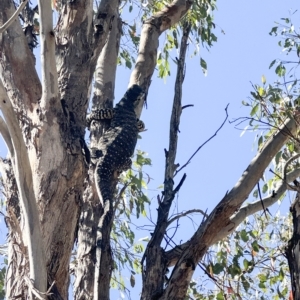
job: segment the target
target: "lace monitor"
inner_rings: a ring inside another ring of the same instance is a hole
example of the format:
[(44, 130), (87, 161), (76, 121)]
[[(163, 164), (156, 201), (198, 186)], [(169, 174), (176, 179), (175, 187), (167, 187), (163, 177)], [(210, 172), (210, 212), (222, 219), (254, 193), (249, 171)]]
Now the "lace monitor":
[(143, 101), (144, 92), (138, 85), (134, 85), (128, 89), (123, 98), (116, 105), (114, 109), (102, 109), (91, 112), (87, 117), (87, 125), (89, 128), (93, 121), (97, 121), (105, 119), (111, 119), (111, 124), (107, 131), (105, 131), (99, 142), (99, 148), (95, 149), (91, 149), (91, 156), (96, 160), (95, 179), (98, 196), (105, 210), (110, 210), (113, 196), (113, 191), (111, 187), (111, 183), (115, 175), (116, 171), (118, 176), (121, 172), (130, 168), (132, 163), (130, 158), (133, 154), (137, 141), (138, 132), (144, 130), (144, 123), (137, 119), (134, 109), (139, 102), (139, 101)]

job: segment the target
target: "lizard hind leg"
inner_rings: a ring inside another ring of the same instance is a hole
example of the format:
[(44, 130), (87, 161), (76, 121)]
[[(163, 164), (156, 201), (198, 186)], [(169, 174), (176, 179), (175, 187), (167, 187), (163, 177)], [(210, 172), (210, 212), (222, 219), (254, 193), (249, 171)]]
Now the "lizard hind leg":
[(122, 164), (117, 167), (116, 173), (116, 177), (118, 177), (122, 172), (127, 170), (131, 168), (132, 162), (133, 161), (129, 158), (126, 158), (126, 159)]

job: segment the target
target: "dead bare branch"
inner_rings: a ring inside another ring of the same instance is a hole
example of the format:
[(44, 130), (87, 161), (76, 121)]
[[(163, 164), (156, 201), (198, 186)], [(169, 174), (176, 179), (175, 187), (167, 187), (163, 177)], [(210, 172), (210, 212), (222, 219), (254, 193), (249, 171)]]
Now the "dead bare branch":
[[(142, 299), (147, 299), (154, 298), (154, 293), (162, 293), (164, 288), (164, 275), (166, 271), (166, 267), (161, 244), (167, 229), (169, 211), (176, 194), (180, 189), (186, 177), (185, 173), (176, 188), (174, 190), (174, 183), (173, 179), (176, 166), (175, 162), (177, 149), (178, 133), (182, 108), (181, 100), (182, 98), (182, 85), (184, 80), (185, 60), (188, 39), (191, 28), (190, 24), (186, 23), (184, 25), (179, 57), (177, 64), (177, 73), (175, 85), (175, 90), (170, 124), (169, 145), (169, 149), (165, 151), (166, 161), (164, 181), (164, 187), (163, 196), (159, 204), (157, 220), (154, 232), (141, 261), (143, 271), (146, 266), (147, 272), (142, 271), (144, 278), (144, 282), (142, 294)], [(144, 261), (146, 258), (146, 263), (144, 267)], [(159, 268), (160, 272), (157, 272), (157, 268)], [(156, 274), (156, 276), (152, 276), (151, 274)]]
[(228, 111), (227, 111), (229, 104), (225, 107), (226, 116), (224, 120), (220, 126), (213, 135), (197, 148), (197, 149), (188, 160), (184, 165), (177, 170), (176, 171), (174, 177), (184, 168), (190, 163), (193, 157), (197, 154), (200, 149), (204, 146), (217, 135), (220, 130), (221, 130), (228, 118)]

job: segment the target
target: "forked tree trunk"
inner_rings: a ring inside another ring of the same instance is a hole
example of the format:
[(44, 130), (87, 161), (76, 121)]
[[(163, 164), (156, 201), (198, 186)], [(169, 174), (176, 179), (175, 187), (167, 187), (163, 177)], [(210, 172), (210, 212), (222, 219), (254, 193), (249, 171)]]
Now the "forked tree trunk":
[[(114, 96), (115, 66), (120, 40), (119, 0), (102, 0), (97, 11), (93, 11), (93, 0), (63, 1), (52, 1), (61, 6), (57, 26), (53, 30), (51, 1), (39, 0), (41, 63), (42, 80), (38, 77), (35, 67), (35, 60), (31, 51), (32, 38), (27, 34), (27, 41), (18, 18), (12, 19), (0, 34), (0, 107), (5, 119), (0, 118), (0, 131), (9, 150), (9, 158), (0, 162), (7, 205), (7, 223), (9, 230), (9, 251), (6, 284), (7, 299), (68, 299), (70, 253), (78, 236), (77, 259), (75, 265), (75, 299), (109, 299), (109, 290), (113, 264), (110, 242), (111, 223), (107, 224), (102, 239), (101, 258), (97, 257), (97, 234), (98, 224), (103, 212), (94, 183), (94, 168), (85, 139), (85, 119), (91, 92), (92, 76), (96, 72), (95, 94), (93, 100), (93, 108), (111, 107)], [(224, 237), (242, 221), (244, 211), (240, 208), (272, 159), (289, 138), (293, 138), (298, 131), (299, 115), (286, 120), (267, 142), (250, 164), (236, 185), (223, 199), (188, 241), (166, 252), (162, 247), (162, 241), (168, 227), (176, 218), (168, 218), (173, 199), (185, 180), (185, 174), (176, 186), (173, 180), (177, 165), (175, 161), (181, 104), (181, 87), (184, 76), (184, 57), (190, 27), (187, 23), (184, 29), (182, 47), (178, 65), (178, 71), (170, 133), (170, 146), (166, 154), (165, 189), (159, 205), (156, 228), (142, 260), (143, 270), (143, 280), (142, 299), (184, 299), (196, 265), (211, 245)], [(159, 38), (162, 33), (179, 22), (194, 4), (193, 0), (175, 0), (143, 23), (137, 60), (128, 85), (139, 84), (147, 93), (156, 64)], [(0, 25), (5, 24), (16, 11), (12, 0), (0, 0)], [(110, 124), (99, 124), (91, 132), (90, 146), (97, 149), (102, 130)], [(292, 240), (287, 255), (298, 259), (298, 240)], [(291, 262), (290, 266), (293, 271), (295, 292), (299, 286), (298, 267)], [(169, 280), (165, 282), (166, 267), (175, 266)], [(140, 118), (142, 103), (136, 110), (136, 115)], [(299, 216), (295, 205), (295, 220)], [(275, 198), (268, 202), (265, 207), (272, 204)], [(111, 186), (116, 186), (116, 180), (112, 180)], [(284, 193), (284, 187), (277, 194)]]

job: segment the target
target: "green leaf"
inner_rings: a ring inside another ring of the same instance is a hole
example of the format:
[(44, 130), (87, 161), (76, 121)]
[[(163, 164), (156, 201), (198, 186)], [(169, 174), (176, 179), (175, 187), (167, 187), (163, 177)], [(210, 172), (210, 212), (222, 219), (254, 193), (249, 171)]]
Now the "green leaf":
[(258, 196), (258, 190), (255, 190), (253, 193), (253, 197), (257, 198)]
[(258, 100), (259, 98), (257, 94), (252, 91), (250, 93), (253, 97), (253, 98)]
[(283, 77), (285, 75), (286, 71), (285, 65), (284, 67), (281, 63), (280, 65), (276, 67), (275, 72), (279, 77)]
[(281, 157), (282, 155), (282, 151), (280, 151), (276, 154), (275, 158), (275, 162), (277, 166), (278, 165)]
[(245, 260), (244, 258), (243, 263), (245, 270), (247, 270), (249, 266), (249, 262), (246, 258)]
[(205, 60), (201, 58), (200, 59), (200, 63), (202, 70), (205, 75), (207, 74), (207, 64)]
[(246, 292), (248, 291), (250, 287), (250, 283), (246, 280), (245, 276), (241, 276), (242, 284)]
[(258, 93), (260, 96), (264, 96), (265, 95), (265, 91), (263, 87), (259, 87), (258, 89)]
[(258, 147), (260, 150), (261, 145), (262, 147), (263, 140), (263, 136), (260, 136), (259, 140), (258, 138)]
[(253, 250), (256, 252), (259, 252), (260, 247), (259, 246), (257, 240), (255, 240), (251, 245)]
[(251, 105), (247, 102), (243, 100), (242, 103), (244, 106), (249, 106)]
[(222, 292), (219, 292), (216, 297), (217, 300), (225, 300), (225, 299)]
[(270, 35), (274, 34), (276, 36), (277, 35), (277, 31), (278, 27), (276, 26), (277, 27), (273, 27), (269, 33)]
[(279, 280), (282, 282), (285, 278), (285, 273), (284, 273), (282, 268), (280, 268), (279, 275)]
[(262, 189), (262, 192), (265, 193), (268, 191), (268, 184), (267, 183), (265, 184), (264, 185)]
[(135, 285), (135, 278), (131, 273), (130, 280), (131, 287), (134, 287)]
[(130, 69), (131, 69), (132, 65), (131, 61), (130, 60), (126, 60), (125, 63), (126, 67)]
[(294, 152), (294, 143), (292, 143), (294, 142), (290, 143), (287, 145), (289, 150), (291, 153)]
[(251, 116), (254, 116), (257, 112), (259, 108), (259, 103), (257, 103), (252, 109), (250, 113)]
[(212, 269), (214, 274), (218, 275), (219, 274), (223, 271), (224, 271), (224, 266), (222, 264), (218, 263), (217, 263), (213, 265), (212, 264)]
[(246, 232), (247, 231), (243, 229), (242, 231), (241, 229), (240, 236), (243, 242), (247, 242), (249, 239), (248, 233)]
[(274, 65), (276, 61), (276, 59), (272, 61), (269, 66), (269, 69), (272, 68), (273, 64)]

